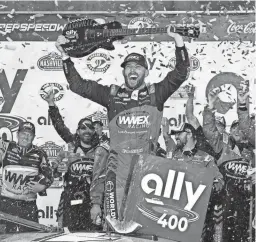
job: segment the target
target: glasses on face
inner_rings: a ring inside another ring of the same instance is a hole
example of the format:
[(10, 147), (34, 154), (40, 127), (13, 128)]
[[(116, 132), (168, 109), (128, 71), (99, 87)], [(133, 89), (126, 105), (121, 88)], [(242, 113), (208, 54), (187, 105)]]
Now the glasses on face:
[(86, 124), (88, 125), (84, 125), (78, 128), (81, 130), (86, 130), (95, 131), (95, 129), (92, 125)]

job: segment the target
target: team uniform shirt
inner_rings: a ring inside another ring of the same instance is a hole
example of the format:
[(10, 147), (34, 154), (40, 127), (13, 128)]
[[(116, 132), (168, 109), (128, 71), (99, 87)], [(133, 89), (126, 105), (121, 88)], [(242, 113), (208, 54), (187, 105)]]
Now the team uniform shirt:
[[(94, 81), (83, 79), (76, 70), (73, 62), (69, 59), (63, 61), (63, 67), (65, 75), (69, 83), (70, 90), (85, 98), (87, 98), (107, 108), (108, 113), (110, 136), (110, 155), (108, 161), (106, 184), (111, 184), (111, 194), (109, 189), (105, 189), (105, 207), (110, 208), (110, 196), (114, 190), (115, 212), (115, 218), (119, 218), (120, 209), (124, 192), (125, 183), (127, 178), (132, 171), (131, 161), (134, 154), (151, 153), (152, 142), (156, 146), (158, 140), (162, 117), (163, 110), (165, 101), (173, 94), (186, 79), (188, 74), (189, 60), (187, 51), (185, 47), (176, 47), (176, 65), (175, 69), (167, 74), (163, 81), (152, 85), (145, 85), (139, 90), (131, 90), (124, 85), (122, 86), (113, 85), (109, 86), (104, 86)], [(108, 215), (111, 209), (106, 209)]]
[[(33, 181), (38, 182), (48, 187), (53, 183), (53, 177), (52, 170), (48, 162), (47, 154), (41, 149), (33, 145), (30, 149), (25, 149), (20, 147), (16, 142), (10, 141), (6, 141), (0, 140), (0, 159), (2, 162), (2, 167), (3, 171), (2, 174), (2, 185), (1, 196), (17, 200), (32, 201), (36, 200), (37, 194), (31, 192), (28, 188), (28, 182)], [(39, 194), (43, 194), (43, 192)]]
[(57, 159), (60, 163), (65, 157), (68, 161), (68, 170), (64, 176), (65, 184), (65, 189), (69, 195), (71, 200), (78, 200), (82, 199), (85, 204), (91, 202), (95, 203), (102, 204), (104, 187), (104, 182), (106, 170), (106, 163), (109, 150), (109, 139), (105, 136), (99, 140), (97, 135), (95, 135), (92, 142), (92, 146), (90, 148), (86, 148), (80, 145), (80, 142), (76, 134), (72, 134), (68, 128), (66, 127), (57, 107), (51, 106), (49, 109), (49, 115), (55, 128), (55, 129), (65, 142), (72, 145), (72, 150), (69, 150), (69, 152), (61, 152)]

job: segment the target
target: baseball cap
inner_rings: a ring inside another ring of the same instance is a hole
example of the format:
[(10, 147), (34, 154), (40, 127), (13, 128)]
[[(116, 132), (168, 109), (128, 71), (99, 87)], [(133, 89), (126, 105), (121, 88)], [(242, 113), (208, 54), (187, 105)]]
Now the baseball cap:
[(94, 128), (92, 120), (88, 118), (84, 118), (80, 120), (78, 124), (78, 129), (85, 127), (89, 127), (87, 128), (92, 129), (94, 130), (96, 128)]
[(171, 130), (170, 134), (173, 135), (183, 132), (187, 132), (185, 131), (190, 130), (194, 136), (195, 134), (196, 136), (196, 131), (195, 129), (191, 124), (187, 123), (183, 123), (180, 127), (174, 130)]
[(216, 116), (215, 118), (216, 122), (221, 124), (225, 126), (223, 127), (226, 127), (226, 121), (224, 117), (222, 116)]
[(19, 127), (18, 132), (24, 131), (28, 131), (34, 134), (35, 134), (35, 128), (34, 124), (28, 121), (26, 121), (21, 123), (20, 123)]
[(103, 123), (99, 120), (97, 120), (93, 122), (93, 125), (100, 124), (98, 125), (103, 126)]
[(239, 120), (234, 120), (232, 123), (230, 128), (232, 128), (237, 125), (239, 124)]
[(127, 56), (126, 57), (124, 61), (121, 65), (121, 67), (123, 67), (124, 68), (127, 63), (130, 62), (135, 62), (144, 67), (147, 69), (148, 69), (148, 65), (146, 60), (144, 56), (138, 53), (132, 53)]

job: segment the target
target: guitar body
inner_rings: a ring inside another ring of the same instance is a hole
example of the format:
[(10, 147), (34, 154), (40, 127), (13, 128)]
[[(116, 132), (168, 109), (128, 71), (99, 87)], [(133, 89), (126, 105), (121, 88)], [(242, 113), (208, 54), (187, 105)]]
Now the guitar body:
[[(115, 50), (113, 43), (114, 41), (123, 39), (123, 36), (109, 36), (105, 30), (105, 35), (103, 30), (122, 29), (122, 24), (116, 21), (103, 24), (98, 24), (95, 20), (89, 19), (80, 19), (71, 22), (66, 25), (63, 31), (63, 35), (71, 41), (66, 44), (62, 45), (62, 46), (69, 56), (72, 57), (78, 58), (86, 56), (98, 49), (101, 48), (108, 50)], [(94, 31), (96, 30), (102, 30), (100, 31)]]

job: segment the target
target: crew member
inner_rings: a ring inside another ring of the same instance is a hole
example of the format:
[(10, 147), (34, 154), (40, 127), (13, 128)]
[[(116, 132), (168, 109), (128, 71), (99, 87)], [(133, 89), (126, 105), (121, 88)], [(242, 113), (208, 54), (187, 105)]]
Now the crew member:
[[(35, 137), (35, 127), (33, 123), (29, 122), (22, 122), (19, 126), (17, 137), (19, 142), (0, 140), (0, 165), (3, 170), (2, 183), (2, 187), (0, 199), (0, 211), (26, 219), (38, 223), (38, 209), (36, 204), (37, 194), (44, 196), (46, 195), (46, 189), (53, 183), (53, 177), (52, 170), (49, 164), (47, 156), (43, 150), (32, 144)], [(31, 231), (31, 229), (14, 223), (2, 221), (0, 222), (6, 224), (6, 232), (24, 232)]]
[[(212, 152), (205, 148), (211, 145), (202, 145), (202, 137), (198, 136), (198, 132), (191, 124), (185, 123), (177, 130), (172, 130), (170, 135), (174, 135), (177, 143), (172, 155), (172, 159), (176, 159), (181, 160), (188, 163), (196, 165), (199, 167), (205, 167), (208, 169), (212, 169), (215, 175), (214, 179), (214, 183), (212, 195), (210, 199), (210, 205), (208, 206), (208, 210), (206, 216), (205, 224), (202, 236), (202, 241), (211, 241), (213, 235), (212, 230), (214, 225), (213, 216), (213, 212), (214, 198), (217, 193), (221, 191), (224, 185), (223, 177), (215, 163), (215, 159), (212, 155), (211, 156)], [(206, 139), (203, 142), (208, 143)]]
[(57, 171), (64, 174), (64, 181), (65, 183), (64, 190), (61, 196), (58, 212), (58, 221), (61, 227), (67, 227), (71, 230), (75, 231), (84, 230), (88, 231), (101, 229), (101, 226), (95, 226), (95, 224), (100, 225), (99, 221), (102, 213), (99, 214), (91, 219), (90, 212), (92, 202), (101, 206), (103, 199), (104, 184), (106, 168), (106, 161), (108, 156), (109, 146), (108, 139), (101, 143), (91, 120), (92, 119), (84, 118), (79, 121), (77, 130), (75, 134), (72, 134), (65, 124), (54, 101), (54, 95), (53, 91), (50, 91), (45, 98), (49, 105), (49, 115), (55, 129), (62, 139), (68, 144), (69, 150), (68, 152), (61, 152), (57, 158), (58, 168), (57, 166)]
[(93, 122), (93, 125), (97, 134), (98, 134), (100, 141), (101, 142), (105, 142), (105, 141), (109, 142), (109, 138), (108, 137), (103, 131), (103, 123), (101, 121), (97, 120)]
[[(167, 32), (170, 37), (174, 38), (176, 46), (176, 65), (174, 70), (169, 72), (163, 81), (150, 85), (146, 85), (145, 80), (149, 73), (148, 65), (144, 56), (138, 53), (132, 53), (127, 56), (121, 65), (125, 82), (121, 87), (116, 85), (104, 86), (96, 82), (82, 78), (74, 67), (74, 64), (61, 46), (69, 41), (63, 36), (59, 36), (56, 45), (57, 49), (61, 52), (63, 59), (63, 67), (66, 78), (69, 84), (70, 90), (85, 98), (89, 99), (107, 108), (108, 113), (110, 136), (110, 155), (108, 161), (107, 176), (106, 183), (110, 182), (114, 184), (115, 212), (106, 209), (107, 215), (115, 214), (115, 218), (117, 222), (123, 220), (123, 224), (126, 222), (120, 209), (122, 203), (123, 197), (127, 196), (124, 189), (127, 177), (131, 174), (131, 162), (133, 155), (141, 153), (150, 153), (151, 145), (150, 140), (155, 146), (158, 140), (163, 108), (165, 102), (179, 87), (186, 79), (188, 75), (189, 60), (187, 51), (184, 45), (183, 38), (179, 34), (170, 32), (170, 27)], [(101, 213), (100, 207), (94, 204), (92, 209), (94, 214)], [(105, 199), (106, 203), (111, 199)], [(111, 204), (105, 204), (107, 208)], [(106, 192), (105, 197), (110, 195)]]
[[(220, 154), (217, 164), (224, 177), (225, 182), (225, 186), (222, 192), (219, 196), (218, 204), (215, 208), (217, 214), (215, 228), (215, 236), (223, 239), (223, 241), (248, 241), (249, 209), (249, 202), (250, 192), (248, 189), (248, 184), (247, 171), (252, 164), (253, 158), (253, 154), (251, 145), (248, 141), (239, 127), (239, 121), (237, 120), (233, 121), (230, 128), (230, 134), (224, 132), (222, 135), (218, 130), (215, 121), (215, 103), (220, 92), (220, 88), (215, 88), (208, 93), (208, 104), (205, 108), (203, 114), (203, 128), (205, 136), (209, 139), (211, 144), (216, 152)], [(238, 104), (238, 108), (241, 109), (240, 104)]]

